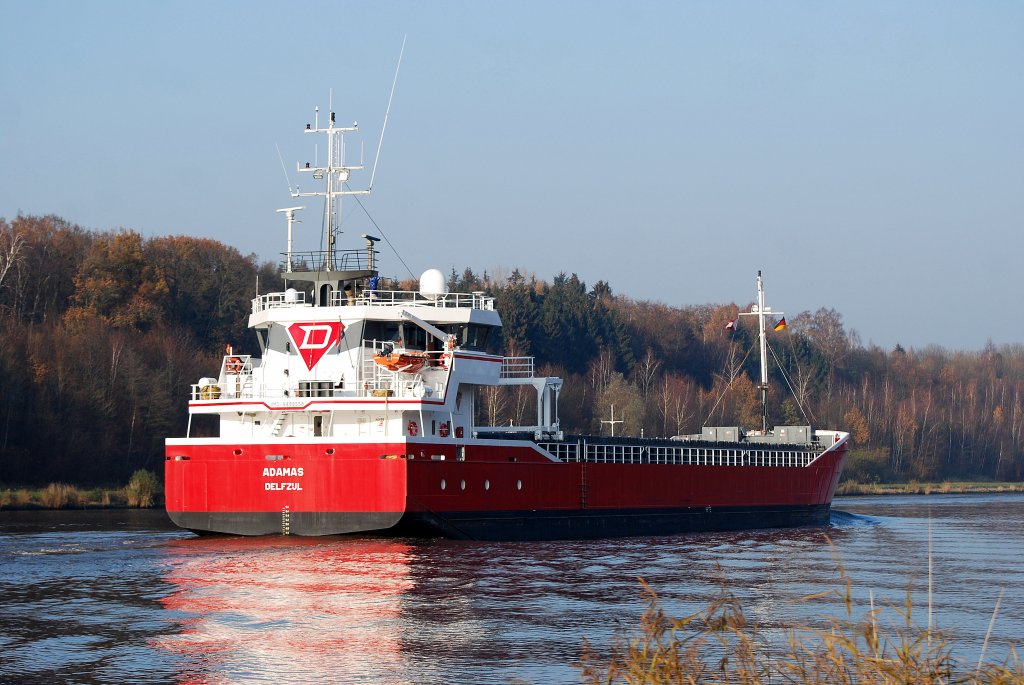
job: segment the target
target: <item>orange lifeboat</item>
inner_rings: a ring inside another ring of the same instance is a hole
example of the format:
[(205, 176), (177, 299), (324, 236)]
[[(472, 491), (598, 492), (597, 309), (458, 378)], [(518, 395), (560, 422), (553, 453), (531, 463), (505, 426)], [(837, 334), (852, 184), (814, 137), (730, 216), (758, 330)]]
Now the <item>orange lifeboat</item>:
[(427, 354), (423, 352), (411, 351), (400, 351), (396, 350), (387, 354), (376, 354), (373, 358), (377, 364), (391, 371), (409, 373), (414, 373), (420, 370), (426, 363), (428, 359)]

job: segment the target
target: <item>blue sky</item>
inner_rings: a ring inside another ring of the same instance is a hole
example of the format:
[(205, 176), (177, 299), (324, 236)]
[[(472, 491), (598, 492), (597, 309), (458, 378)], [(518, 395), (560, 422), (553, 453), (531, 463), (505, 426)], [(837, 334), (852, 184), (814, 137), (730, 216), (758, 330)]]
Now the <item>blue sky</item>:
[[(427, 268), (522, 269), (549, 279), (559, 271), (575, 272), (589, 284), (604, 278), (618, 294), (676, 305), (752, 301), (756, 270), (764, 270), (770, 305), (790, 313), (833, 306), (868, 344), (977, 350), (990, 339), (997, 345), (1024, 342), (1019, 276), (1024, 234), (1024, 2), (578, 2), (454, 3), (68, 2), (0, 0), (0, 216), (53, 213), (92, 229), (135, 228), (145, 235), (190, 234), (211, 237), (271, 260), (286, 248), (283, 218), (273, 210), (291, 205), (275, 144), (289, 167), (312, 158), (312, 139), (300, 133), (317, 105), (325, 112), (332, 87), (339, 124), (358, 120), (368, 159), (373, 156), (403, 35), (409, 36), (373, 196), (363, 202), (415, 273)], [(373, 230), (362, 211), (346, 212), (344, 247), (358, 247), (358, 234)], [(297, 230), (297, 246), (318, 248), (316, 211)], [(383, 273), (405, 277), (405, 268), (384, 245)]]

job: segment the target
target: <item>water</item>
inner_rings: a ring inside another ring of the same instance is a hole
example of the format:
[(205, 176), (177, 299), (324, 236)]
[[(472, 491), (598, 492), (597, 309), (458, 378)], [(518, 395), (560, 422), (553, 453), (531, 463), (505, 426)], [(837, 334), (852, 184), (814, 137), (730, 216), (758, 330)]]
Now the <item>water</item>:
[(823, 615), (842, 615), (843, 603), (836, 595), (801, 603), (803, 596), (837, 587), (840, 560), (854, 580), (855, 611), (864, 612), (870, 600), (902, 606), (911, 585), (915, 623), (927, 626), (929, 538), (932, 546), (934, 622), (957, 644), (957, 655), (969, 664), (976, 661), (1001, 588), (1006, 588), (986, 657), (1003, 657), (1024, 634), (1024, 495), (940, 496), (837, 499), (830, 527), (577, 542), (477, 543), (437, 540), (354, 538), (202, 538), (174, 529), (161, 512), (0, 512), (0, 682), (37, 683), (506, 683), (518, 679), (538, 683), (578, 683), (575, 667), (583, 638), (603, 650), (619, 626), (634, 626), (645, 605), (636, 579), (643, 576), (662, 595), (667, 611), (680, 616), (702, 609), (724, 579), (768, 635), (790, 621), (820, 622)]

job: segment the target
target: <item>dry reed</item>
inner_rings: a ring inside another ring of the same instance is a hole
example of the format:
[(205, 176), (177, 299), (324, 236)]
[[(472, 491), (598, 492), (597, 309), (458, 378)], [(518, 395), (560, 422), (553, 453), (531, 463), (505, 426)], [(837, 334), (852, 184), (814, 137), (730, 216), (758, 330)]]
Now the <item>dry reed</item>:
[(129, 507), (146, 508), (152, 506), (160, 489), (156, 476), (148, 470), (140, 469), (134, 473), (124, 491), (126, 500)]
[(74, 486), (64, 483), (51, 483), (40, 493), (40, 500), (43, 506), (50, 509), (60, 509), (77, 506), (79, 505), (82, 499), (81, 494)]
[(602, 657), (584, 640), (579, 667), (582, 681), (590, 685), (684, 685), (741, 683), (747, 685), (782, 683), (805, 685), (973, 684), (990, 683), (995, 685), (1024, 684), (1024, 664), (1012, 650), (1005, 663), (979, 662), (976, 668), (959, 662), (939, 631), (914, 625), (909, 589), (904, 607), (891, 607), (900, 620), (891, 628), (874, 606), (860, 619), (854, 619), (851, 582), (840, 564), (842, 589), (803, 598), (809, 601), (837, 593), (845, 605), (845, 617), (826, 619), (822, 628), (799, 625), (787, 627), (785, 646), (774, 645), (760, 635), (758, 625), (747, 620), (741, 604), (724, 583), (705, 609), (680, 619), (667, 615), (656, 592), (640, 578), (647, 606), (636, 629), (618, 631), (608, 656)]

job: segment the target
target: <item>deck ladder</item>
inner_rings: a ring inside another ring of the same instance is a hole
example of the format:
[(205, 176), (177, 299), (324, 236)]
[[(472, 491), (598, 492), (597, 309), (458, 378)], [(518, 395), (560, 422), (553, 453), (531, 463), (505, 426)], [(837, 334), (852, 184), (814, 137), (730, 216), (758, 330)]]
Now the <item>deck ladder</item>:
[(280, 435), (280, 432), (286, 419), (286, 412), (280, 412), (274, 421), (271, 430), (271, 435), (275, 437)]

